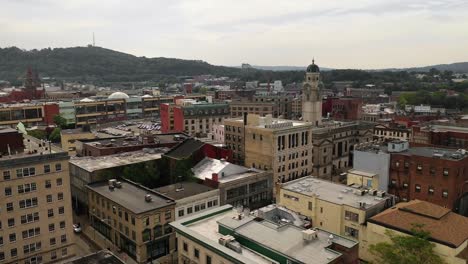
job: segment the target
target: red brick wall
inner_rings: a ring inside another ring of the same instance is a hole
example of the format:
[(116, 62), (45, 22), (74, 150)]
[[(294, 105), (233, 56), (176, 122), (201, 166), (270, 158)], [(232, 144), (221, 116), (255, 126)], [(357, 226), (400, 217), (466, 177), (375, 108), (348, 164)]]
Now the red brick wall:
[(8, 155), (8, 146), (10, 150), (10, 153), (16, 153), (16, 151), (21, 152), (24, 150), (23, 137), (21, 133), (14, 131), (16, 132), (6, 133), (1, 133), (0, 136), (0, 153), (4, 155)]
[(168, 133), (170, 129), (170, 114), (169, 112), (170, 108), (169, 104), (161, 104), (160, 107), (160, 112), (161, 128), (161, 132), (164, 133)]
[[(468, 179), (468, 158), (456, 161), (431, 157), (413, 156), (398, 154), (392, 154), (391, 160), (390, 177), (389, 183), (391, 184), (392, 180), (396, 180), (396, 186), (389, 187), (389, 193), (395, 194), (401, 198), (405, 198), (409, 200), (417, 199), (426, 201), (452, 209), (455, 202), (461, 194), (460, 186)], [(427, 193), (430, 186), (434, 188), (434, 195)], [(442, 197), (443, 190), (448, 191), (448, 198)], [(415, 190), (417, 184), (421, 186), (420, 193)], [(418, 172), (417, 168), (418, 164), (422, 164), (422, 170)], [(443, 175), (444, 168), (448, 169), (448, 176)], [(404, 167), (405, 162), (409, 162), (409, 169)], [(431, 168), (435, 169), (434, 175), (430, 172)], [(402, 187), (404, 183), (408, 184), (407, 188)], [(398, 160), (399, 166), (395, 166)]]
[(221, 159), (223, 158), (230, 162), (233, 162), (233, 155), (232, 150), (228, 149), (226, 149), (214, 146), (210, 144), (205, 144), (203, 147), (203, 153), (204, 153), (206, 157), (208, 157), (216, 159)]
[(173, 112), (174, 128), (172, 132), (183, 132), (185, 129), (184, 119), (184, 115), (182, 107), (179, 107), (177, 106), (173, 108)]
[(44, 112), (44, 121), (47, 125), (51, 125), (54, 124), (54, 116), (59, 115), (59, 105), (57, 104), (46, 104), (43, 106)]

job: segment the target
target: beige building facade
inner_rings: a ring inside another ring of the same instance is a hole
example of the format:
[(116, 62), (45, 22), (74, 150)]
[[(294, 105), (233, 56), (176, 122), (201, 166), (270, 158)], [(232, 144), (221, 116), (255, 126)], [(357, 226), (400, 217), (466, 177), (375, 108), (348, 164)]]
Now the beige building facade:
[(11, 149), (15, 154), (0, 156), (0, 205), (2, 209), (0, 213), (0, 263), (49, 263), (68, 258), (75, 255), (70, 186), (68, 163), (69, 156), (62, 150), (54, 146), (50, 149), (49, 145), (44, 146), (40, 141), (28, 136), (24, 136), (24, 149)]
[(175, 219), (175, 201), (159, 193), (127, 180), (118, 181), (113, 179), (108, 181), (98, 182), (87, 185), (88, 193), (88, 200), (90, 221), (95, 230), (105, 237), (108, 247), (113, 251), (122, 250), (137, 263), (148, 263), (151, 259), (162, 263), (173, 263), (174, 259), (175, 243), (175, 235), (169, 223)]
[(273, 119), (271, 116), (261, 117), (257, 115), (248, 115), (245, 121), (245, 126), (242, 118), (225, 120), (225, 141), (228, 147), (232, 149), (235, 157), (239, 163), (249, 167), (273, 171), (273, 178), (275, 183), (284, 182), (299, 178), (307, 175), (312, 172), (312, 165), (311, 158), (312, 150), (311, 123), (297, 121), (278, 119)]
[(61, 145), (62, 149), (68, 152), (71, 156), (76, 154), (76, 143), (74, 143), (78, 140), (85, 139), (92, 139), (96, 138), (95, 134), (90, 131), (91, 130), (86, 130), (86, 126), (83, 126), (83, 128), (73, 129), (62, 130), (61, 133)]

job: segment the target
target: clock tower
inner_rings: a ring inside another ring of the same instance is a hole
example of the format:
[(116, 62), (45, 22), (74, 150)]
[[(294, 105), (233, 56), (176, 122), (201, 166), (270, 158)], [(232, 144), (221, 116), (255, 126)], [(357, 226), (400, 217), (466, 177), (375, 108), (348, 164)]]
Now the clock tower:
[(302, 115), (303, 121), (310, 122), (317, 126), (321, 124), (322, 118), (322, 95), (319, 89), (320, 70), (318, 66), (314, 63), (313, 59), (311, 64), (307, 67), (305, 78), (305, 82), (303, 83), (302, 98)]

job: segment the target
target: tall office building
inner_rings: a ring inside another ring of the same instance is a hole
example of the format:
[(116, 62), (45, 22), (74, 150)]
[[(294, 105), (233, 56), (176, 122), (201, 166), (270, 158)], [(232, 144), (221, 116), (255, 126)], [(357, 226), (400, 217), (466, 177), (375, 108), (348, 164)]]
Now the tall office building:
[(68, 161), (69, 157), (67, 152), (29, 136), (25, 136), (12, 129), (0, 129), (0, 209), (0, 263), (43, 263), (54, 262), (74, 255), (73, 242), (72, 213)]

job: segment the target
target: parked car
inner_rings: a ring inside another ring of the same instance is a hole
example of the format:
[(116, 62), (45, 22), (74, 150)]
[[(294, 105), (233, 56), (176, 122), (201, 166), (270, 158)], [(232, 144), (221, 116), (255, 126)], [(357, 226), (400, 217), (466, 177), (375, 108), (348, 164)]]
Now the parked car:
[(73, 231), (76, 233), (81, 233), (82, 231), (81, 224), (79, 223), (75, 224), (73, 224)]

